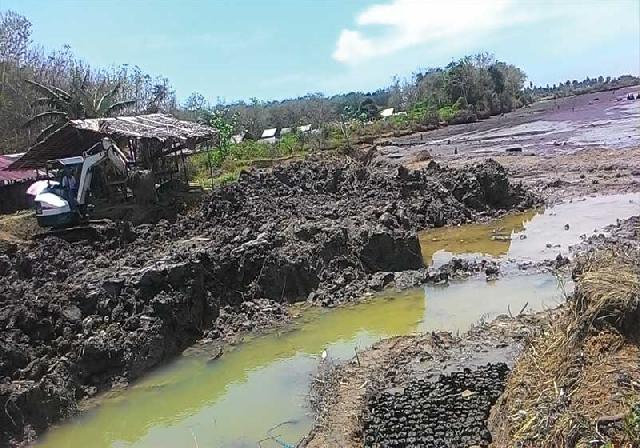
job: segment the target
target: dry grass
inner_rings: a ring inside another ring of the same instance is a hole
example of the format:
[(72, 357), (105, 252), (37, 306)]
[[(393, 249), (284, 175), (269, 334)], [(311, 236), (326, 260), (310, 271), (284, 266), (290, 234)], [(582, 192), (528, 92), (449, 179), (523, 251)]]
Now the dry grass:
[[(533, 339), (511, 374), (504, 394), (494, 410), (491, 422), (496, 446), (547, 447), (570, 447), (613, 446), (617, 447), (634, 446), (639, 442), (627, 422), (638, 416), (628, 414), (631, 407), (640, 400), (640, 351), (638, 345), (640, 330), (640, 258), (637, 249), (600, 250), (587, 255), (578, 263), (576, 292), (558, 319), (550, 324), (541, 335)], [(610, 419), (613, 423), (605, 425)]]
[(576, 297), (572, 322), (576, 325), (571, 329), (574, 344), (584, 337), (593, 326), (599, 328), (611, 326), (623, 334), (631, 338), (637, 337), (638, 333), (637, 323), (640, 307), (640, 281), (638, 265), (638, 253), (634, 251), (624, 252), (613, 250), (604, 250), (587, 254), (579, 268), (581, 272), (579, 279), (579, 293)]
[(41, 230), (36, 221), (34, 212), (30, 210), (26, 210), (6, 215), (0, 215), (0, 240), (3, 240), (13, 242), (22, 242), (31, 239), (32, 236)]

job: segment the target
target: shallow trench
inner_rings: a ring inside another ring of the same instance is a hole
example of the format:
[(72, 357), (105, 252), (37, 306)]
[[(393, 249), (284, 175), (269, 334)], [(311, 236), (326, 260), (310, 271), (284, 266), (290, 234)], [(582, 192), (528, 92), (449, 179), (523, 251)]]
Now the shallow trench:
[[(223, 356), (213, 361), (207, 346), (195, 346), (173, 363), (148, 375), (128, 390), (103, 396), (95, 407), (69, 422), (49, 431), (42, 439), (40, 445), (46, 447), (174, 447), (178, 446), (255, 447), (260, 440), (277, 434), (278, 440), (294, 444), (310, 430), (312, 422), (307, 405), (307, 395), (311, 378), (321, 362), (338, 362), (353, 357), (355, 352), (385, 337), (434, 330), (464, 331), (480, 319), (488, 319), (509, 309), (517, 313), (526, 303), (531, 311), (554, 306), (563, 300), (563, 292), (553, 274), (532, 270), (523, 272), (515, 267), (498, 280), (489, 282), (477, 277), (443, 286), (433, 286), (400, 292), (389, 291), (360, 304), (333, 309), (297, 309), (301, 316), (284, 331), (252, 338), (237, 346), (228, 348)], [(640, 194), (629, 194), (594, 198), (563, 204), (544, 210), (515, 215), (484, 225), (473, 225), (431, 231), (420, 236), (426, 263), (442, 263), (454, 256), (471, 257), (495, 257), (521, 265), (554, 258), (559, 253), (566, 253), (569, 245), (578, 243), (581, 236), (602, 231), (603, 226), (640, 212)], [(282, 446), (270, 440), (260, 446)], [(323, 350), (328, 360), (320, 360)]]

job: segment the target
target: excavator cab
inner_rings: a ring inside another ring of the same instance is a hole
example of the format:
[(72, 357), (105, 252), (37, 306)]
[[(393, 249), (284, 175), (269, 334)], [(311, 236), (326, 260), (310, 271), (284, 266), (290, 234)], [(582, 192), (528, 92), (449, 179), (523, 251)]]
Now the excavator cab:
[(48, 161), (46, 165), (46, 174), (47, 182), (42, 191), (35, 196), (36, 216), (38, 223), (41, 227), (64, 227), (77, 224), (81, 219), (82, 215), (79, 209), (77, 201), (77, 187), (79, 180), (79, 176), (84, 160), (84, 156), (76, 156), (67, 158)]
[(127, 179), (127, 164), (126, 157), (110, 139), (106, 138), (85, 151), (83, 155), (67, 158), (54, 160), (47, 162), (47, 180), (40, 191), (35, 195), (36, 217), (38, 224), (43, 227), (63, 228), (73, 226), (88, 220), (88, 201), (94, 169), (98, 166), (106, 163), (110, 164), (115, 172)]

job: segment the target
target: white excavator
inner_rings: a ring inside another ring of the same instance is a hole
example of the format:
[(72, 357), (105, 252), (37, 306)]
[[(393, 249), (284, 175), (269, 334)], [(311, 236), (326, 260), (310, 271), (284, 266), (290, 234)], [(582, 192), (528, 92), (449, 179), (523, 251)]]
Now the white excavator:
[(104, 138), (80, 156), (52, 161), (47, 165), (53, 168), (57, 168), (58, 176), (57, 180), (48, 179), (40, 182), (40, 186), (37, 190), (34, 198), (37, 222), (40, 226), (58, 229), (71, 227), (88, 222), (88, 202), (94, 168), (107, 163), (111, 165), (116, 174), (123, 179), (122, 182), (126, 181), (128, 173), (127, 160), (124, 154), (110, 138)]

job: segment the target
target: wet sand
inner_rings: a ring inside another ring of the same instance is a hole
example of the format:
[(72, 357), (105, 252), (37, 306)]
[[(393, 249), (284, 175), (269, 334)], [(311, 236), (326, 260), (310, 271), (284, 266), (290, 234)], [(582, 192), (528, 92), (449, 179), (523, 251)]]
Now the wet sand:
[(455, 168), (480, 159), (493, 158), (508, 168), (513, 178), (518, 179), (545, 196), (550, 201), (596, 193), (640, 191), (640, 100), (626, 100), (627, 93), (640, 91), (640, 85), (607, 92), (600, 92), (555, 100), (544, 101), (508, 114), (494, 117), (475, 123), (451, 126), (430, 132), (419, 133), (378, 142), (379, 157), (416, 168), (429, 162), (423, 159), (426, 150), (435, 161)]

